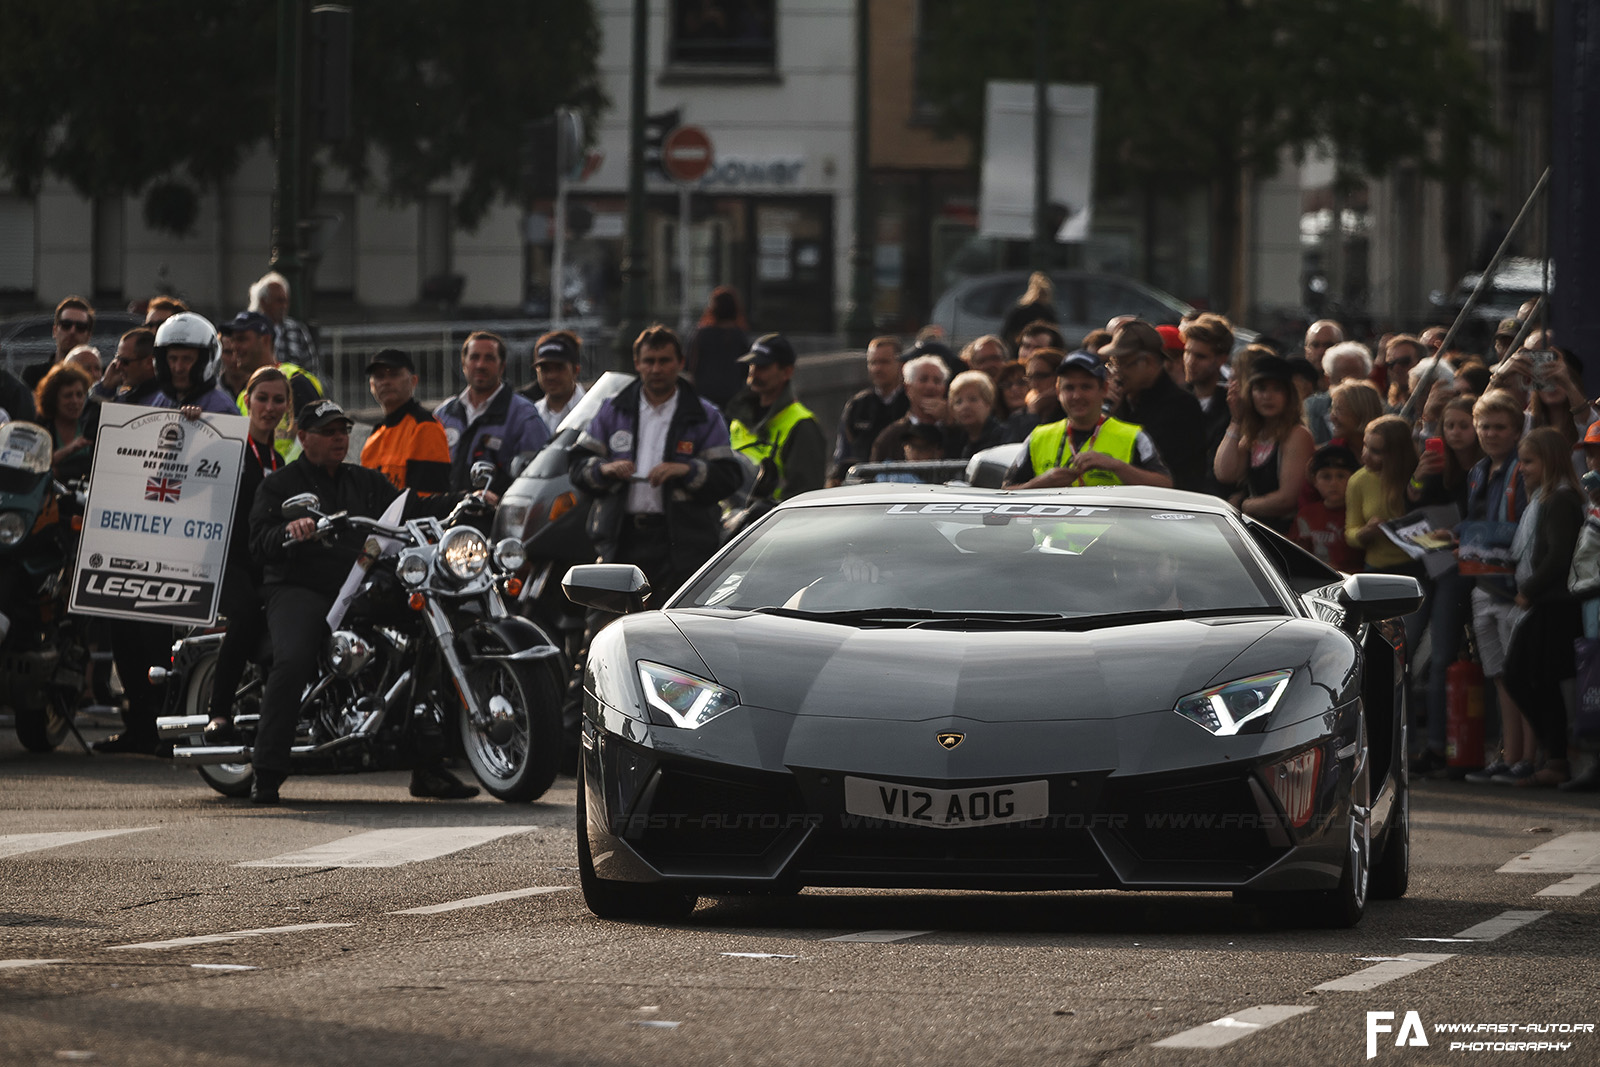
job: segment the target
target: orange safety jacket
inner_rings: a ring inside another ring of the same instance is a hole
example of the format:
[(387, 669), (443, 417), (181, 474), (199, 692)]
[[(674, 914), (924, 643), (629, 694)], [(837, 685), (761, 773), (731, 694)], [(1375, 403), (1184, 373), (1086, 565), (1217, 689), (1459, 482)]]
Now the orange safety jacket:
[(433, 415), (413, 398), (384, 418), (364, 443), (361, 453), (361, 466), (381, 471), (398, 490), (412, 489), (422, 493), (444, 492), (448, 490), (451, 462), (450, 450), (444, 428)]

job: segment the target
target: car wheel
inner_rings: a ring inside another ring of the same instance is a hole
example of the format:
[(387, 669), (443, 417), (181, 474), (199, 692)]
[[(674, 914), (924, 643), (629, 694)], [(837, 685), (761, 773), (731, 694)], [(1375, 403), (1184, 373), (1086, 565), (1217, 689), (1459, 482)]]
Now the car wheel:
[[(1376, 899), (1397, 899), (1404, 896), (1409, 887), (1409, 786), (1406, 776), (1409, 767), (1403, 764), (1396, 781), (1395, 809), (1383, 839), (1381, 852), (1372, 866), (1370, 882), (1370, 896)], [(1409, 764), (1409, 757), (1405, 757), (1405, 763)]]
[(580, 882), (586, 905), (597, 917), (610, 920), (677, 921), (686, 918), (694, 909), (698, 901), (696, 896), (649, 883), (620, 882), (599, 877), (595, 871), (587, 833), (586, 782), (580, 766), (578, 783), (576, 824)]

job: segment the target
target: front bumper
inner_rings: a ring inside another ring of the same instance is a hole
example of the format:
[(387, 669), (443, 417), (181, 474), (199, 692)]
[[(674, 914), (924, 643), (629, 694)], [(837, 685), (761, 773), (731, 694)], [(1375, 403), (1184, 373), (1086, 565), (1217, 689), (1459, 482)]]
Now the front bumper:
[[(803, 886), (1009, 890), (1080, 889), (1326, 889), (1338, 884), (1350, 811), (1355, 709), (1248, 739), (1233, 739), (1222, 753), (1191, 744), (1187, 756), (1120, 770), (1089, 759), (1059, 758), (1042, 774), (1036, 759), (1019, 773), (1003, 774), (993, 762), (977, 775), (949, 775), (951, 760), (929, 757), (929, 773), (909, 773), (906, 762), (881, 773), (858, 753), (877, 746), (841, 745), (835, 759), (787, 760), (820, 754), (790, 740), (781, 764), (762, 766), (759, 760), (726, 759), (690, 732), (629, 722), (622, 732), (598, 724), (616, 717), (587, 715), (584, 727), (584, 812), (597, 875), (611, 880), (676, 884), (703, 893)], [(928, 789), (970, 789), (1040, 778), (1048, 782), (1049, 810), (1044, 819), (999, 825), (931, 829), (851, 813), (846, 809), (844, 779), (849, 775)], [(1266, 769), (1285, 757), (1315, 747), (1322, 751), (1312, 816), (1293, 826), (1271, 787)], [(863, 733), (880, 738), (903, 731), (906, 743), (927, 742), (928, 723), (875, 723)], [(1035, 736), (1082, 724), (1020, 723)]]

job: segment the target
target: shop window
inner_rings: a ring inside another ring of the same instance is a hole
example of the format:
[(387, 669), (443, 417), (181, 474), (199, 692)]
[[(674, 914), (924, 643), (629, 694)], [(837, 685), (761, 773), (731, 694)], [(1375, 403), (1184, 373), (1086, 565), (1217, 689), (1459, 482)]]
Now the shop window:
[(776, 0), (676, 0), (672, 5), (669, 65), (704, 70), (770, 73), (776, 64)]

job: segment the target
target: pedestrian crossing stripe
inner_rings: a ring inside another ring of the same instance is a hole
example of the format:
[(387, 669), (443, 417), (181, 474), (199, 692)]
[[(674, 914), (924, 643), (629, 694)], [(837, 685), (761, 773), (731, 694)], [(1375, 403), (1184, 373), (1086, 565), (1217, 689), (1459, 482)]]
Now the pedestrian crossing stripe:
[(0, 835), (0, 859), (35, 851), (51, 849), (91, 840), (140, 832), (155, 829), (155, 827), (136, 827), (132, 828), (89, 831), (23, 833), (19, 834)]
[(281, 854), (270, 858), (239, 863), (239, 867), (339, 868), (372, 868), (393, 867), (435, 858), (478, 846), (502, 837), (524, 833), (535, 828), (530, 825), (493, 825), (489, 826), (469, 826), (383, 829), (356, 834), (305, 849)]

